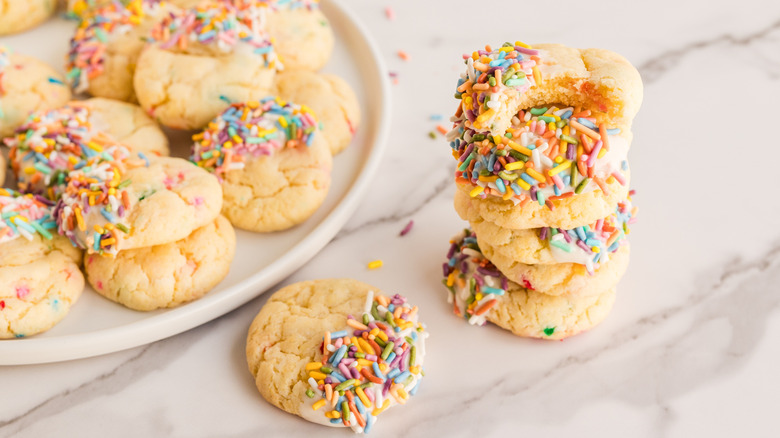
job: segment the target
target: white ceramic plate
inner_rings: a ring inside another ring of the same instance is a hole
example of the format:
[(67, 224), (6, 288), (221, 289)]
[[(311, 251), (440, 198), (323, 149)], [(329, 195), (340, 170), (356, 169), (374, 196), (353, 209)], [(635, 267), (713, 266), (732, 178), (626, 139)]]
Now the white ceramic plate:
[[(87, 290), (62, 322), (46, 333), (23, 339), (0, 341), (0, 365), (43, 363), (94, 356), (147, 344), (182, 332), (212, 320), (238, 307), (259, 295), (288, 276), (308, 261), (328, 243), (342, 227), (355, 210), (366, 191), (380, 161), (388, 132), (390, 112), (389, 89), (387, 70), (375, 44), (354, 15), (335, 0), (322, 0), (322, 8), (336, 32), (337, 40), (334, 56), (324, 71), (338, 74), (353, 84), (361, 104), (363, 120), (357, 136), (349, 148), (335, 159), (332, 187), (325, 203), (315, 215), (299, 227), (285, 232), (263, 235), (237, 230), (237, 251), (229, 276), (204, 298), (178, 308), (145, 313), (129, 310)], [(60, 18), (23, 34), (0, 39), (0, 44), (4, 44), (19, 52), (35, 56), (59, 68), (63, 65), (69, 39), (75, 24)], [(188, 142), (188, 134), (178, 133), (171, 140), (176, 155), (184, 157)]]

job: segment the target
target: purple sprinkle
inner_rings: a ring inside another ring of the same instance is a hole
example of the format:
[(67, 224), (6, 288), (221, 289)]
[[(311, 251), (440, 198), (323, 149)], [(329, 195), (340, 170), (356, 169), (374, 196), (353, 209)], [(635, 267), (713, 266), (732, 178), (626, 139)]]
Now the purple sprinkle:
[(456, 243), (453, 243), (447, 253), (446, 257), (447, 259), (451, 259), (454, 255), (458, 248)]
[(466, 158), (470, 155), (474, 148), (475, 143), (471, 143), (460, 157), (459, 162), (461, 163), (466, 160)]
[(543, 227), (541, 230), (539, 238), (541, 239), (539, 240), (547, 240), (547, 237), (549, 228), (547, 227)]
[(567, 147), (567, 149), (566, 158), (570, 161), (574, 161), (576, 152), (576, 148), (573, 144), (569, 143)]
[(533, 201), (537, 201), (537, 190), (536, 186), (531, 186), (530, 193), (531, 198)]
[(502, 283), (502, 289), (506, 291), (507, 289), (508, 291), (508, 279), (504, 276), (503, 275), (501, 279)]
[(444, 262), (442, 266), (443, 270), (443, 276), (448, 276), (450, 272), (450, 268), (448, 263)]

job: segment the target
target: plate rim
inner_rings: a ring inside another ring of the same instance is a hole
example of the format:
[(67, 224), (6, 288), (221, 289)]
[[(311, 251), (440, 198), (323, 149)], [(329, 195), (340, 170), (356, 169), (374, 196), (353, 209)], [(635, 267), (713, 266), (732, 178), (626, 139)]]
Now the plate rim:
[[(385, 62), (375, 41), (356, 14), (338, 0), (322, 0), (322, 6), (341, 15), (361, 37), (361, 43), (367, 47), (373, 70), (377, 69), (379, 85), (378, 104), (374, 106), (378, 111), (375, 133), (368, 141), (373, 146), (359, 169), (357, 176), (333, 210), (313, 229), (303, 238), (272, 263), (217, 295), (188, 303), (186, 312), (176, 312), (180, 308), (116, 327), (78, 334), (73, 334), (47, 338), (31, 338), (0, 341), (0, 366), (52, 363), (98, 356), (149, 344), (185, 332), (222, 316), (267, 292), (270, 288), (291, 275), (322, 250), (337, 234), (352, 216), (365, 196), (375, 176), (387, 146), (392, 114), (390, 83)], [(167, 327), (165, 332), (160, 327)]]

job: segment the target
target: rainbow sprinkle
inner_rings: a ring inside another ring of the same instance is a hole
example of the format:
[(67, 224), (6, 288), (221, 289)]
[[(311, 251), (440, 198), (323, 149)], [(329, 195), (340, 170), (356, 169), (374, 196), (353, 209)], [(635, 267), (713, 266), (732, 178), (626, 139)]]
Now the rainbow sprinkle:
[(636, 192), (632, 191), (626, 200), (619, 202), (615, 212), (606, 218), (600, 219), (593, 224), (566, 230), (558, 228), (545, 227), (538, 229), (539, 239), (547, 242), (554, 258), (561, 263), (578, 263), (584, 265), (591, 276), (600, 265), (609, 261), (609, 255), (627, 243), (627, 236), (630, 232), (629, 225), (637, 221), (637, 207), (632, 205), (631, 196)]
[(607, 185), (616, 181), (625, 186), (628, 182), (626, 177), (628, 141), (615, 135), (620, 133), (620, 129), (608, 129), (604, 123), (596, 124), (601, 117), (588, 110), (580, 111), (570, 107), (547, 106), (521, 110), (512, 119), (512, 124), (504, 135), (493, 135), (482, 133), (468, 127), (468, 121), (462, 117), (454, 117), (455, 127), (447, 135), (454, 157), (459, 161), (455, 177), (458, 183), (473, 185), (470, 196), (484, 198), (491, 196), (513, 201), (515, 205), (536, 202), (553, 210), (555, 201), (585, 192), (600, 189), (608, 195)]
[(274, 50), (272, 39), (266, 33), (264, 23), (264, 7), (252, 1), (231, 3), (223, 2), (205, 3), (177, 14), (168, 15), (152, 29), (151, 36), (161, 49), (173, 49), (186, 50), (189, 44), (214, 45), (223, 53), (233, 52), (241, 43), (250, 47), (253, 53), (263, 57), (266, 67), (280, 69), (284, 68)]
[(267, 97), (260, 101), (232, 104), (221, 114), (210, 123), (204, 131), (193, 136), (194, 145), (190, 160), (199, 166), (213, 172), (221, 179), (227, 171), (244, 168), (246, 159), (272, 155), (283, 147), (293, 147), (310, 146), (318, 127), (318, 123), (312, 111), (307, 107), (289, 103), (275, 97)]
[(84, 17), (71, 40), (66, 64), (67, 78), (75, 92), (83, 92), (87, 90), (90, 80), (102, 74), (104, 70), (105, 56), (107, 45), (116, 36), (126, 34), (139, 25), (146, 16), (157, 14), (161, 5), (161, 0), (131, 0), (125, 5), (117, 1), (96, 9), (87, 11)]
[(444, 285), (451, 291), (447, 301), (453, 304), (453, 312), (458, 316), (463, 317), (472, 325), (486, 325), (488, 313), (509, 290), (509, 281), (482, 253), (477, 242), (476, 234), (469, 229), (466, 229), (451, 240), (451, 245), (446, 257), (448, 261), (443, 264)]
[(49, 230), (56, 229), (56, 224), (51, 215), (53, 203), (45, 198), (35, 195), (18, 193), (10, 189), (0, 188), (0, 244), (14, 240), (20, 236), (30, 241), (37, 235), (47, 240), (51, 240), (53, 236)]
[(518, 95), (526, 92), (541, 80), (537, 67), (539, 60), (539, 51), (522, 42), (518, 41), (513, 44), (505, 43), (501, 48), (494, 50), (489, 46), (470, 55), (463, 54), (467, 71), (459, 77), (455, 97), (461, 100), (457, 115), (463, 115), (473, 129), (479, 132), (490, 131), (493, 121), (504, 111), (516, 111), (508, 105)]
[(249, 0), (252, 1), (258, 1), (266, 4), (271, 8), (276, 10), (285, 9), (295, 10), (296, 9), (307, 9), (309, 10), (318, 9), (320, 1), (318, 0)]
[(405, 298), (397, 294), (390, 298), (369, 292), (361, 319), (349, 315), (347, 321), (348, 328), (337, 332), (327, 332), (323, 339), (321, 361), (308, 363), (305, 368), (310, 388), (307, 392), (302, 409), (323, 410), (324, 417), (315, 418), (304, 413), (304, 418), (308, 417), (328, 421), (332, 425), (350, 427), (357, 433), (368, 433), (381, 412), (396, 404), (405, 404), (418, 390), (420, 381), (424, 375), (422, 364), (425, 353), (424, 342), (428, 335), (423, 325), (417, 322), (417, 306), (411, 307)]
[(91, 124), (89, 108), (77, 102), (72, 102), (64, 107), (32, 114), (25, 123), (17, 130), (15, 135), (5, 140), (6, 145), (11, 148), (10, 155), (11, 165), (18, 181), (21, 192), (40, 194), (53, 200), (57, 199), (64, 189), (68, 173), (82, 168), (91, 159), (99, 157), (107, 161), (127, 158), (130, 154), (126, 147), (118, 144), (109, 136), (94, 129)]
[(57, 223), (59, 233), (69, 238), (74, 245), (93, 253), (113, 256), (117, 254), (120, 233), (128, 235), (133, 232), (124, 222), (131, 204), (127, 188), (132, 181), (122, 179), (121, 161), (104, 161), (100, 159), (94, 159), (79, 170), (70, 173), (67, 186), (54, 211), (54, 217)]

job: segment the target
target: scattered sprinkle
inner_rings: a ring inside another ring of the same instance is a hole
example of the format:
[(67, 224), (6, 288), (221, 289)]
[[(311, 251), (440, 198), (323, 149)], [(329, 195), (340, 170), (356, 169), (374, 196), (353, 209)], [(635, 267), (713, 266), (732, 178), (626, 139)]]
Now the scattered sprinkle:
[(409, 233), (412, 229), (414, 225), (414, 221), (412, 220), (410, 220), (406, 226), (402, 229), (399, 235), (402, 237)]
[(437, 125), (436, 129), (440, 134), (445, 135), (449, 132), (448, 131), (443, 125)]
[(37, 235), (47, 240), (52, 240), (51, 230), (57, 227), (52, 215), (53, 203), (43, 197), (30, 194), (22, 194), (10, 189), (0, 188), (0, 244), (14, 240), (21, 237), (31, 241)]
[(397, 53), (399, 57), (400, 58), (405, 61), (409, 61), (410, 59), (410, 57), (407, 52), (403, 51), (404, 50), (399, 50)]
[(388, 6), (388, 7), (385, 8), (385, 14), (387, 18), (387, 19), (392, 21), (395, 20), (396, 14), (395, 16), (395, 12), (393, 8)]
[(377, 260), (370, 262), (368, 265), (368, 269), (373, 270), (380, 268), (383, 266), (383, 261), (381, 260)]

